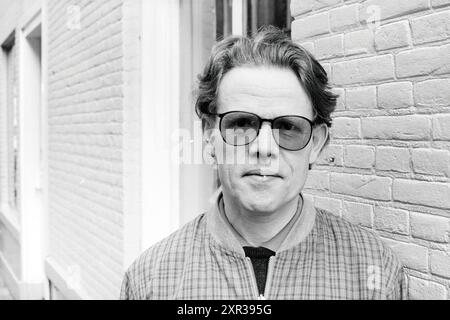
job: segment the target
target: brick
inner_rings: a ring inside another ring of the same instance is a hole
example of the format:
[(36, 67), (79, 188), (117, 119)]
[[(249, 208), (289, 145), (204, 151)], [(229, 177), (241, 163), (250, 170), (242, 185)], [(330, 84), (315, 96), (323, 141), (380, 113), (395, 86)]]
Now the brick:
[[(136, 62), (139, 54), (139, 39), (138, 32), (129, 32), (134, 23), (139, 32), (139, 4), (129, 0), (126, 6), (120, 1), (77, 2), (82, 12), (82, 29), (72, 31), (66, 26), (68, 1), (49, 1), (48, 37), (49, 73), (48, 77), (49, 149), (49, 205), (52, 218), (49, 222), (49, 237), (51, 245), (49, 252), (63, 269), (81, 265), (82, 278), (79, 288), (94, 299), (110, 299), (117, 295), (123, 275), (123, 213), (130, 210), (128, 205), (123, 206), (124, 184), (124, 171), (124, 143), (131, 135), (124, 136), (124, 117), (135, 111), (125, 111), (124, 106), (131, 106), (128, 96), (139, 96), (139, 89), (134, 88), (130, 73), (134, 72), (139, 79), (139, 66)], [(132, 5), (136, 11), (135, 19), (128, 13)]]
[(290, 9), (292, 17), (296, 17), (305, 13), (312, 11), (313, 7), (314, 0), (299, 0), (297, 1), (291, 1)]
[(332, 192), (377, 200), (391, 200), (391, 185), (392, 183), (390, 178), (373, 176), (343, 173), (331, 173), (330, 180), (330, 189)]
[(423, 272), (428, 272), (428, 252), (427, 248), (419, 245), (397, 241), (389, 239), (383, 239), (393, 250), (397, 255), (401, 261), (406, 267)]
[(450, 278), (450, 256), (449, 252), (445, 252), (434, 250), (432, 250), (430, 256), (430, 261), (431, 271), (432, 273), (443, 277)]
[(429, 107), (446, 106), (450, 106), (450, 79), (434, 79), (432, 80), (425, 81), (415, 84), (414, 90), (416, 102), (416, 106), (421, 107)]
[(379, 14), (379, 18), (382, 20), (393, 18), (401, 16), (405, 16), (428, 8), (428, 0), (399, 0), (395, 1), (389, 0), (369, 0), (363, 2), (360, 7), (360, 19), (361, 23), (373, 20), (372, 16), (378, 12)]
[(308, 177), (305, 184), (305, 188), (310, 189), (319, 190), (326, 191), (324, 190), (329, 190), (329, 173), (326, 171), (314, 170), (310, 170), (308, 174)]
[(337, 94), (338, 96), (335, 110), (338, 111), (345, 110), (345, 89), (341, 88), (334, 88), (333, 91), (333, 93)]
[(352, 223), (357, 225), (361, 225), (367, 227), (372, 227), (372, 222), (373, 210), (371, 205), (344, 201), (344, 207), (342, 215), (343, 218)]
[(375, 47), (377, 51), (399, 48), (409, 46), (411, 43), (411, 34), (409, 25), (408, 21), (402, 21), (382, 26), (376, 29), (375, 36)]
[(293, 21), (291, 26), (292, 30), (292, 38), (295, 42), (295, 40), (301, 40), (309, 38), (315, 36), (324, 34), (329, 33), (329, 23), (328, 12), (311, 15), (304, 18), (300, 18)]
[(300, 45), (312, 54), (314, 55), (315, 53), (314, 42), (303, 42), (305, 43), (301, 43)]
[(446, 300), (446, 288), (442, 285), (431, 281), (418, 278), (411, 276), (410, 275), (408, 283), (408, 298), (411, 300)]
[(298, 0), (294, 1), (291, 1), (291, 16), (296, 17), (303, 14), (314, 10), (318, 10), (322, 8), (331, 6), (341, 2), (339, 1), (341, 0)]
[(322, 209), (331, 213), (337, 216), (341, 216), (342, 206), (342, 204), (340, 200), (331, 198), (329, 197), (323, 197), (318, 196), (314, 197), (314, 203), (316, 207)]
[(431, 14), (411, 20), (411, 25), (414, 43), (419, 44), (440, 40), (444, 40), (450, 38), (450, 11), (446, 11), (433, 14)]
[(345, 149), (344, 160), (345, 158), (345, 166), (347, 167), (360, 168), (364, 168), (369, 169), (373, 167), (375, 160), (375, 152), (373, 147), (363, 146), (346, 146)]
[(335, 35), (333, 36), (327, 37), (316, 40), (315, 45), (315, 54), (318, 59), (327, 59), (332, 58), (339, 57), (344, 55), (343, 35)]
[(340, 62), (333, 64), (332, 68), (333, 72), (333, 82), (337, 85), (344, 85), (360, 83), (368, 83), (386, 80), (390, 80), (394, 78), (394, 63), (392, 55), (382, 55), (373, 57), (363, 58)]
[(330, 63), (323, 63), (321, 64), (323, 68), (326, 73), (329, 80), (331, 83), (331, 78), (332, 72)]
[(449, 44), (438, 47), (433, 47), (419, 48), (399, 53), (396, 57), (397, 75), (400, 78), (429, 75), (438, 75), (450, 73), (450, 63), (448, 63), (448, 58), (450, 55), (450, 44)]
[(356, 118), (334, 118), (333, 121), (333, 125), (331, 129), (331, 135), (333, 138), (344, 139), (356, 139), (360, 137), (360, 120)]
[(330, 26), (332, 31), (339, 31), (348, 28), (353, 27), (359, 24), (358, 13), (358, 4), (352, 4), (354, 5), (349, 5), (330, 10)]
[(384, 84), (378, 86), (378, 96), (377, 94), (378, 102), (378, 107), (384, 109), (393, 109), (406, 108), (410, 107), (414, 105), (413, 94), (413, 85), (409, 82), (396, 82), (392, 83), (388, 83)]
[(428, 214), (419, 213), (411, 212), (410, 216), (411, 232), (412, 236), (418, 238), (438, 242), (447, 242), (447, 234), (449, 231), (449, 222), (448, 218), (441, 217)]
[(408, 211), (399, 209), (395, 209), (375, 206), (374, 211), (374, 224), (376, 229), (398, 234), (409, 235), (408, 215)]
[(373, 32), (369, 29), (364, 29), (360, 30), (346, 33), (344, 39), (345, 53), (346, 55), (363, 54), (373, 52), (374, 48), (374, 39)]
[(315, 0), (314, 3), (314, 10), (318, 10), (326, 7), (330, 7), (341, 2), (341, 0)]
[(323, 165), (329, 165), (342, 166), (343, 164), (343, 147), (339, 145), (332, 145), (330, 144), (322, 151), (318, 160), (317, 163)]
[(446, 150), (428, 149), (412, 149), (412, 163), (414, 172), (424, 174), (442, 176), (450, 176), (450, 152)]
[(380, 139), (387, 140), (391, 139), (406, 140), (426, 140), (430, 138), (431, 132), (430, 121), (428, 118), (421, 115), (410, 115), (406, 116), (387, 116), (364, 118), (362, 120), (362, 137), (370, 139)]
[(447, 209), (450, 208), (450, 202), (447, 200), (450, 199), (450, 184), (446, 183), (431, 182), (425, 181), (419, 181), (400, 179), (395, 179), (393, 185), (393, 196), (394, 200), (400, 201), (413, 204), (428, 206)]
[(376, 92), (376, 86), (369, 86), (367, 87), (359, 87), (346, 90), (346, 105), (348, 110), (371, 109), (377, 109)]
[(433, 118), (433, 139), (438, 140), (450, 140), (450, 114), (445, 114), (447, 115), (434, 115)]
[(409, 150), (404, 148), (388, 147), (377, 147), (376, 154), (376, 161), (375, 166), (377, 170), (391, 171), (404, 172), (410, 172), (410, 155)]
[(445, 6), (450, 5), (450, 0), (432, 0), (432, 6), (433, 8), (437, 8)]

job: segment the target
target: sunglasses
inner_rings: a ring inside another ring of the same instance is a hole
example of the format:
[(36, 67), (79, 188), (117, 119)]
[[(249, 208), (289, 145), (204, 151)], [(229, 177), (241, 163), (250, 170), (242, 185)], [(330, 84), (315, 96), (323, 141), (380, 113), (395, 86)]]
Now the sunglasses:
[(253, 113), (238, 111), (232, 111), (227, 113), (217, 114), (210, 114), (220, 118), (220, 122), (219, 126), (222, 138), (227, 144), (235, 146), (243, 146), (252, 143), (258, 136), (263, 122), (270, 122), (274, 139), (281, 148), (291, 151), (299, 151), (307, 146), (312, 136), (313, 123), (308, 119), (304, 117), (290, 115), (282, 116), (272, 119), (264, 119)]

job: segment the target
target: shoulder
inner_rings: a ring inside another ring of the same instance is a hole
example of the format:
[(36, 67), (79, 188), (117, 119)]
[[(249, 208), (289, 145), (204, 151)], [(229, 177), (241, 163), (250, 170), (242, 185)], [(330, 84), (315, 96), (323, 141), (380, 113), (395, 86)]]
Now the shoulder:
[(316, 208), (316, 232), (339, 249), (340, 253), (350, 257), (359, 263), (365, 268), (367, 272), (375, 274), (379, 272), (386, 290), (386, 294), (389, 299), (389, 294), (397, 296), (400, 295), (404, 281), (403, 266), (400, 260), (393, 250), (385, 243), (375, 231), (369, 229), (352, 223), (325, 210)]
[(177, 271), (182, 269), (186, 255), (198, 235), (204, 232), (204, 213), (192, 220), (179, 229), (150, 247), (146, 250), (130, 265), (125, 274), (122, 286), (121, 298), (128, 299), (135, 299), (133, 298), (143, 299), (145, 294), (147, 285), (161, 272), (170, 273), (175, 276)]
[(374, 231), (362, 226), (354, 224), (325, 210), (316, 208), (316, 229), (320, 234), (330, 240), (341, 243), (343, 245), (347, 244), (350, 248), (349, 249), (360, 249), (377, 251), (384, 250), (387, 246), (383, 243), (381, 239)]
[(396, 273), (402, 268), (402, 264), (392, 249), (381, 239), (379, 235), (369, 228), (354, 224), (325, 210), (320, 209), (316, 209), (316, 229), (320, 236), (332, 241), (335, 245), (339, 247), (341, 252), (351, 255), (355, 257), (369, 261), (374, 265), (378, 265), (387, 271)]

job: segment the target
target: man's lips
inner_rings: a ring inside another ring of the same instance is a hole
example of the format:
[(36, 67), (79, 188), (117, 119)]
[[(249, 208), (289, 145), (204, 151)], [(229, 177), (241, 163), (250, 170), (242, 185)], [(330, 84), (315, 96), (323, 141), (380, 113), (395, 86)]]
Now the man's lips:
[(282, 178), (282, 176), (277, 173), (273, 172), (274, 171), (269, 171), (261, 169), (255, 169), (247, 172), (243, 175), (244, 177), (248, 176), (252, 176), (271, 177), (275, 177)]

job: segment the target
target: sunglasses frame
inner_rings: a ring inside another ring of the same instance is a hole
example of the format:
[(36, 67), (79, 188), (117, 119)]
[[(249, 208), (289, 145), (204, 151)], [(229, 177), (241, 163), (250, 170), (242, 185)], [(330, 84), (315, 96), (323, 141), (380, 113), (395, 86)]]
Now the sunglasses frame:
[[(299, 151), (305, 148), (309, 143), (312, 137), (312, 133), (314, 128), (314, 123), (310, 120), (305, 117), (297, 115), (285, 115), (277, 117), (272, 119), (268, 119), (262, 118), (257, 114), (245, 111), (229, 111), (229, 112), (217, 114), (213, 113), (209, 114), (220, 118), (219, 124), (219, 128), (223, 141), (228, 144), (234, 146), (243, 146), (248, 145), (257, 139), (259, 135), (263, 122), (269, 122), (271, 126), (272, 134), (276, 142), (280, 148), (290, 151)], [(257, 134), (254, 140), (242, 145), (236, 145), (228, 143), (225, 138), (221, 128), (223, 119), (227, 115), (232, 113), (241, 113), (248, 114), (254, 116), (258, 119), (259, 123), (259, 127), (257, 130)], [(273, 123), (277, 120), (285, 117), (293, 117), (300, 118), (306, 120), (309, 124), (311, 128), (309, 137), (306, 143), (302, 148), (298, 149), (291, 149), (281, 146), (274, 136), (273, 131)]]

